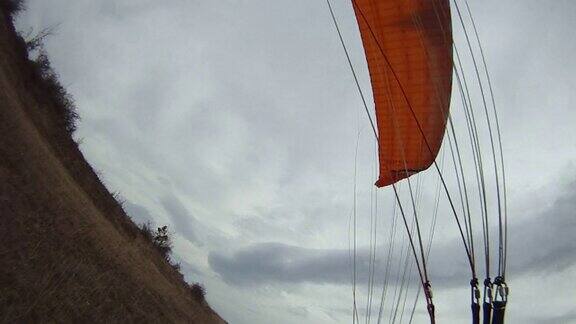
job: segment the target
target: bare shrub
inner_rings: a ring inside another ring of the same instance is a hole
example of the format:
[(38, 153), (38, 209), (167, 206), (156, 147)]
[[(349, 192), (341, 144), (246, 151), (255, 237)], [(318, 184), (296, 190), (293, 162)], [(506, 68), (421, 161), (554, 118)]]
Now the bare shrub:
[(116, 191), (111, 193), (114, 199), (123, 210), (126, 200), (121, 194), (119, 191)]
[(34, 66), (40, 80), (40, 85), (46, 93), (48, 98), (52, 101), (57, 110), (58, 119), (65, 130), (70, 135), (76, 130), (79, 117), (73, 98), (67, 92), (58, 79), (58, 74), (53, 69), (47, 53), (41, 44), (40, 47), (38, 56), (35, 61), (33, 61)]
[(157, 228), (156, 232), (154, 233), (153, 242), (154, 245), (163, 256), (166, 260), (170, 260), (170, 256), (172, 249), (172, 245), (171, 240), (169, 236), (167, 226), (163, 226)]
[[(41, 98), (41, 103), (49, 102), (51, 107), (53, 107), (56, 119), (62, 128), (66, 131), (68, 135), (72, 135), (76, 129), (79, 116), (74, 100), (59, 80), (59, 76), (53, 68), (47, 52), (44, 46), (44, 42), (46, 38), (54, 34), (57, 25), (46, 28), (35, 34), (31, 30), (24, 34), (20, 33), (18, 37), (23, 46), (22, 50), (28, 58), (27, 64), (32, 72), (32, 80), (37, 88), (34, 92), (37, 98)], [(0, 2), (3, 6), (5, 2)], [(35, 58), (31, 58), (33, 53)], [(15, 2), (14, 0), (7, 2)]]
[(12, 18), (12, 16), (20, 12), (20, 11), (24, 10), (25, 6), (24, 5), (24, 0), (3, 0), (1, 1), (0, 2), (0, 9), (7, 15), (11, 18)]
[(54, 26), (47, 27), (36, 33), (33, 32), (33, 29), (31, 29), (24, 35), (20, 31), (21, 36), (25, 41), (26, 47), (29, 53), (30, 52), (43, 48), (44, 42), (47, 37), (54, 35), (56, 29), (57, 29), (58, 25), (52, 25)]
[(152, 230), (152, 226), (149, 221), (140, 225), (139, 229), (141, 233), (148, 242), (157, 250), (158, 250), (165, 260), (169, 262), (172, 267), (178, 271), (180, 270), (180, 265), (177, 263), (172, 263), (171, 261), (172, 243), (169, 234), (167, 226), (158, 227), (156, 231)]
[(158, 227), (156, 231), (153, 231), (150, 222), (140, 224), (139, 228), (141, 233), (152, 246), (158, 250), (179, 276), (179, 277), (187, 286), (189, 292), (195, 301), (201, 302), (205, 302), (206, 289), (199, 283), (188, 284), (184, 281), (184, 277), (181, 271), (181, 267), (180, 263), (171, 261), (172, 245), (167, 226)]
[(182, 273), (180, 273), (181, 269), (181, 266), (179, 262), (170, 262), (171, 267), (177, 272), (180, 274)]
[(152, 244), (153, 244), (153, 238), (154, 236), (150, 222), (147, 222), (140, 225), (139, 228), (140, 231), (146, 240), (147, 241)]
[(204, 287), (201, 284), (197, 283), (193, 283), (195, 284), (189, 286), (189, 289), (192, 296), (196, 301), (200, 302), (204, 302), (205, 300), (206, 291)]

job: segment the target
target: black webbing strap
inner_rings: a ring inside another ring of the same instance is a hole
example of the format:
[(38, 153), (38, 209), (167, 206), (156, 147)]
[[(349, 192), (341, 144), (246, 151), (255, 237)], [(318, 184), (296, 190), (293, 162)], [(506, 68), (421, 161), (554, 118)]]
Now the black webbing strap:
[(480, 324), (480, 305), (476, 303), (473, 303), (471, 306), (472, 310), (472, 314), (473, 318), (472, 323), (475, 324)]
[(492, 310), (492, 304), (490, 303), (484, 302), (483, 305), (483, 324), (491, 324)]
[(494, 301), (493, 304), (494, 309), (493, 311), (492, 324), (504, 324), (504, 318), (506, 305), (507, 301)]
[(492, 290), (493, 285), (490, 278), (486, 278), (484, 281), (484, 288), (483, 311), (483, 324), (491, 324), (492, 312), (493, 291)]
[(478, 280), (477, 278), (473, 278), (470, 282), (471, 288), (471, 301), (472, 319), (472, 323), (475, 324), (480, 324), (480, 306), (479, 304), (480, 292), (478, 288)]
[(492, 324), (504, 324), (505, 312), (509, 291), (508, 287), (505, 282), (503, 277), (500, 276), (495, 279), (494, 284), (496, 288), (493, 304), (492, 302), (493, 309)]

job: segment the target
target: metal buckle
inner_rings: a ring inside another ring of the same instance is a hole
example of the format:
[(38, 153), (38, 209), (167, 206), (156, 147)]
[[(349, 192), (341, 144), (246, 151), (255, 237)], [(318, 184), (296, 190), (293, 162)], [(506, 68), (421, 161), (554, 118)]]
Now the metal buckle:
[(499, 276), (495, 280), (494, 284), (496, 285), (496, 292), (494, 298), (496, 300), (504, 302), (507, 302), (508, 297), (509, 293), (509, 288), (506, 283), (505, 284), (504, 278)]
[(471, 301), (473, 304), (477, 304), (479, 303), (480, 295), (480, 291), (478, 287), (478, 280), (477, 278), (473, 278), (470, 282), (471, 288)]

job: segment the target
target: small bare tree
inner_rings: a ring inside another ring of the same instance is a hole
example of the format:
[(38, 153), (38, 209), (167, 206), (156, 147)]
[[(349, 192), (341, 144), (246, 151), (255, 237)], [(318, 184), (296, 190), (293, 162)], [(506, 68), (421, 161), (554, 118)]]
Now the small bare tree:
[(170, 258), (170, 254), (172, 249), (172, 244), (169, 235), (167, 226), (157, 227), (157, 231), (154, 233), (153, 240), (154, 246), (158, 249), (167, 260)]

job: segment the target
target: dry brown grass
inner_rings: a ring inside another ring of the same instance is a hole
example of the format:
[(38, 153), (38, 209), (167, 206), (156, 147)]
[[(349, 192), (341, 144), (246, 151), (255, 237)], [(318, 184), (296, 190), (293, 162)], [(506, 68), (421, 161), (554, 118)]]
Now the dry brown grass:
[(0, 12), (0, 276), (0, 322), (10, 323), (23, 322), (167, 322), (220, 323), (224, 321), (201, 299), (197, 299), (182, 277), (141, 231), (126, 215), (119, 204), (103, 185), (70, 136), (72, 131), (62, 119), (65, 112), (62, 102), (54, 99), (54, 93), (66, 93), (46, 86), (46, 77), (38, 73), (38, 68), (27, 60), (26, 43), (16, 35), (10, 16), (5, 16), (5, 0), (0, 0), (4, 13)]

